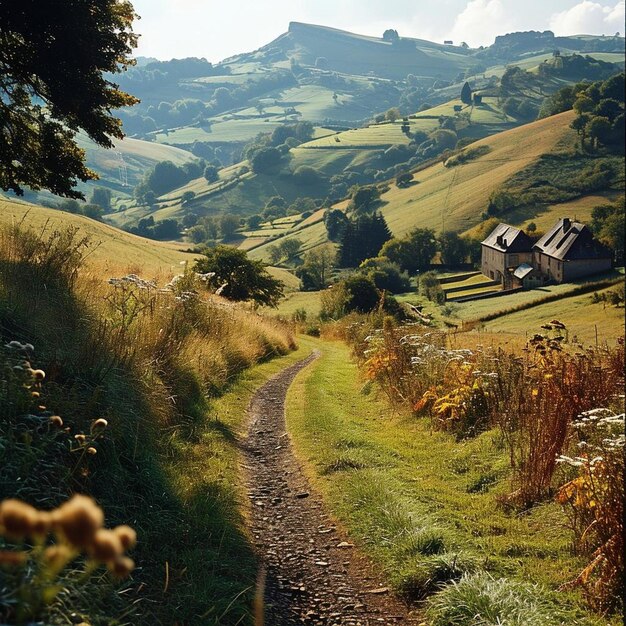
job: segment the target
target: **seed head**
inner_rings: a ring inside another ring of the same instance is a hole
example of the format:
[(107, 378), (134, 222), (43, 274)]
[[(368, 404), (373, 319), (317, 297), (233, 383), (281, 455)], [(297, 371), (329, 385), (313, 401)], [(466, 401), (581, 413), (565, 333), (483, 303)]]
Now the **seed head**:
[(114, 560), (122, 555), (124, 550), (120, 539), (116, 533), (111, 530), (105, 529), (100, 529), (96, 532), (91, 544), (88, 549), (89, 554), (98, 561), (106, 563)]
[(52, 513), (45, 511), (37, 511), (37, 517), (32, 529), (32, 536), (38, 539), (44, 539), (49, 532), (52, 526), (53, 521), (53, 517)]
[(84, 444), (86, 440), (86, 436), (83, 434), (76, 434), (74, 437), (74, 438), (78, 443), (83, 444)]
[(91, 455), (96, 455), (97, 453), (97, 449), (94, 447), (91, 446), (87, 448), (87, 453)]
[(4, 500), (0, 505), (0, 530), (4, 536), (12, 540), (19, 541), (30, 535), (37, 522), (38, 512), (35, 508), (19, 500), (13, 499)]
[(103, 512), (93, 499), (82, 495), (76, 495), (58, 509), (55, 516), (55, 527), (64, 538), (71, 544), (79, 548), (85, 548), (91, 544), (97, 530), (102, 527), (104, 520)]
[(32, 375), (35, 379), (36, 380), (40, 381), (44, 379), (45, 377), (45, 373), (44, 371), (40, 369), (35, 369), (37, 370), (32, 370)]
[(134, 529), (127, 525), (120, 525), (113, 529), (113, 531), (119, 539), (125, 551), (133, 548), (136, 544), (137, 540), (137, 535)]
[(105, 429), (106, 429), (108, 425), (108, 421), (106, 419), (100, 418), (99, 418), (92, 423), (91, 428), (91, 432), (95, 434), (101, 432)]
[(73, 554), (69, 547), (62, 544), (50, 546), (45, 549), (43, 557), (47, 567), (50, 571), (56, 574), (62, 570), (72, 558)]
[(49, 419), (50, 424), (59, 428), (63, 427), (63, 421), (61, 417), (57, 415), (52, 415)]
[(135, 564), (133, 560), (127, 557), (118, 557), (113, 561), (107, 564), (108, 569), (115, 577), (120, 578), (126, 578), (135, 568)]

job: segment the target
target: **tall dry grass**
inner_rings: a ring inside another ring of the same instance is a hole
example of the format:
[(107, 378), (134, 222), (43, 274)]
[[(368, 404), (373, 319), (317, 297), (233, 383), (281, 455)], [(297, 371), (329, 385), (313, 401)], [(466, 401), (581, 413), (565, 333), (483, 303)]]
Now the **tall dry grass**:
[[(105, 273), (102, 266), (89, 265), (90, 243), (76, 230), (31, 232), (18, 225), (0, 229), (0, 338), (3, 344), (15, 339), (33, 344), (36, 363), (48, 373), (41, 401), (53, 408), (76, 433), (87, 432), (95, 416), (108, 420), (106, 436), (98, 443), (96, 456), (74, 473), (75, 458), (57, 442), (33, 430), (27, 445), (0, 424), (0, 498), (17, 497), (39, 507), (56, 507), (72, 492), (90, 493), (103, 507), (114, 523), (132, 523), (138, 531), (137, 570), (122, 591), (109, 584), (104, 592), (96, 583), (83, 592), (59, 595), (46, 618), (53, 624), (59, 615), (74, 611), (93, 623), (174, 624), (236, 623), (250, 615), (255, 562), (243, 532), (232, 468), (236, 454), (236, 433), (213, 413), (211, 400), (224, 393), (247, 367), (294, 348), (294, 340), (288, 326), (243, 309), (207, 292), (201, 278), (185, 265), (177, 277), (147, 277)], [(14, 398), (0, 387), (0, 411), (23, 422), (28, 411), (17, 410)], [(65, 588), (74, 590), (70, 580)]]

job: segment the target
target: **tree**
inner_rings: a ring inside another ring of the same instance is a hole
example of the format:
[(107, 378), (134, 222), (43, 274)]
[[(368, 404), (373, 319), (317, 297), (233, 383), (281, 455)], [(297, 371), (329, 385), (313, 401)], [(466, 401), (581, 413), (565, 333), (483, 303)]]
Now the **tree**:
[(296, 181), (301, 184), (307, 186), (317, 185), (321, 182), (322, 178), (321, 172), (317, 169), (313, 167), (305, 165), (301, 165), (294, 171), (293, 176)]
[(380, 252), (380, 256), (384, 256), (410, 274), (414, 274), (418, 271), (428, 268), (437, 250), (437, 243), (433, 229), (425, 229), (419, 228), (414, 230), (405, 237), (401, 239), (393, 239), (387, 242), (382, 248)]
[(163, 161), (157, 163), (152, 171), (148, 175), (146, 180), (148, 188), (154, 192), (157, 197), (185, 184), (189, 180), (183, 170), (170, 161)]
[(465, 240), (456, 233), (452, 232), (445, 232), (440, 235), (439, 240), (440, 249), (443, 262), (448, 265), (459, 265), (465, 262), (468, 252)]
[(579, 115), (571, 122), (570, 127), (578, 132), (577, 133), (581, 138), (581, 146), (584, 150), (587, 131), (587, 126), (591, 118), (588, 114), (583, 113)]
[(337, 253), (335, 247), (331, 244), (324, 244), (306, 253), (303, 265), (296, 271), (296, 275), (301, 279), (303, 290), (316, 290), (323, 289), (327, 286), (330, 273), (334, 268), (337, 260)]
[(460, 98), (462, 102), (468, 105), (472, 105), (472, 90), (468, 82), (465, 82), (462, 88)]
[(205, 242), (208, 239), (206, 229), (201, 225), (196, 225), (187, 229), (186, 235), (190, 240), (192, 242), (198, 244)]
[(346, 225), (349, 220), (343, 211), (336, 209), (326, 211), (324, 218), (324, 222), (329, 240), (335, 242), (340, 241), (345, 231)]
[(399, 34), (397, 30), (393, 29), (388, 29), (384, 31), (383, 36), (383, 40), (389, 42), (393, 43), (399, 40)]
[(196, 196), (195, 192), (191, 191), (185, 191), (182, 195), (181, 200), (182, 204), (187, 204), (193, 200)]
[(377, 256), (384, 243), (392, 237), (383, 216), (378, 213), (371, 214), (360, 215), (354, 220), (349, 220), (346, 225), (345, 231), (340, 243), (340, 267), (355, 267), (368, 258)]
[(390, 122), (394, 122), (401, 118), (401, 114), (399, 110), (400, 109), (393, 107), (395, 108), (390, 108), (385, 114), (385, 119)]
[(96, 187), (93, 191), (91, 197), (91, 203), (96, 204), (106, 211), (111, 211), (111, 202), (112, 194), (111, 190), (106, 188), (100, 187)]
[(367, 313), (372, 311), (376, 308), (380, 301), (380, 294), (372, 279), (364, 275), (356, 274), (345, 280), (344, 285), (347, 297), (345, 304), (346, 313), (354, 311), (362, 313)]
[(96, 4), (82, 0), (67, 0), (45, 5), (37, 0), (0, 3), (0, 162), (0, 189), (23, 195), (23, 184), (35, 190), (45, 188), (58, 195), (83, 199), (83, 194), (73, 188), (78, 182), (97, 178), (96, 174), (85, 166), (85, 155), (75, 142), (76, 133), (81, 129), (98, 145), (108, 148), (113, 147), (113, 138), (123, 138), (121, 123), (110, 111), (135, 104), (137, 99), (120, 90), (108, 75), (123, 71), (134, 62), (130, 56), (138, 37), (131, 31), (135, 15), (132, 5), (124, 0), (101, 0)]
[(353, 209), (358, 212), (362, 212), (372, 208), (374, 204), (380, 197), (380, 192), (376, 186), (364, 186), (355, 188), (351, 196), (351, 204)]
[(253, 230), (258, 229), (258, 227), (262, 224), (263, 220), (262, 216), (258, 215), (253, 215), (247, 218), (247, 227)]
[(271, 244), (267, 249), (269, 256), (271, 264), (274, 265), (278, 264), (282, 258), (282, 252), (279, 246), (275, 244)]
[(403, 293), (409, 291), (410, 287), (410, 282), (408, 274), (401, 272), (399, 266), (391, 262), (383, 256), (371, 259), (367, 259), (360, 265), (359, 270), (372, 279), (378, 289), (382, 291), (386, 291), (395, 294)]
[(252, 301), (258, 306), (267, 306), (276, 307), (279, 301), (283, 296), (283, 283), (273, 278), (266, 270), (262, 262), (249, 259), (246, 252), (229, 246), (221, 245), (204, 251), (204, 258), (199, 259), (195, 265), (195, 271), (203, 273), (213, 273), (208, 279), (207, 284), (214, 289), (222, 288), (221, 295), (228, 299), (236, 301)]
[(298, 239), (294, 238), (295, 239), (286, 239), (279, 244), (278, 246), (281, 252), (282, 257), (284, 257), (287, 261), (296, 256), (297, 256), (300, 251), (302, 245), (302, 241)]
[(252, 170), (256, 173), (265, 173), (269, 172), (275, 168), (280, 164), (283, 155), (276, 147), (268, 147), (260, 150), (252, 157), (251, 164)]
[(206, 180), (210, 183), (216, 182), (219, 178), (219, 172), (218, 168), (214, 165), (207, 165), (204, 170), (203, 175)]
[(404, 187), (408, 187), (412, 183), (413, 179), (413, 175), (409, 172), (405, 172), (400, 174), (396, 178), (396, 186), (400, 188)]
[(587, 132), (594, 143), (595, 148), (598, 143), (606, 144), (611, 142), (612, 136), (612, 126), (609, 119), (605, 117), (593, 116), (586, 126)]
[(240, 219), (232, 215), (225, 215), (220, 218), (219, 226), (222, 237), (227, 240), (233, 237), (240, 226)]

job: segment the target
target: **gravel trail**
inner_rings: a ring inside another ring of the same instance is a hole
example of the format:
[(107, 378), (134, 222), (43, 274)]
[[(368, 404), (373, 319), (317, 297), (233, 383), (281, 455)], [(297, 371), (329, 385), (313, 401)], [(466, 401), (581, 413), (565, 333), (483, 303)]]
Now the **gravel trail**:
[(252, 535), (263, 567), (261, 578), (264, 582), (265, 626), (290, 626), (294, 625), (329, 626), (349, 625), (356, 626), (420, 624), (422, 620), (410, 614), (405, 605), (392, 595), (385, 585), (381, 574), (359, 551), (327, 512), (320, 496), (311, 487), (294, 455), (285, 423), (285, 395), (296, 374), (320, 356), (316, 350), (311, 356), (281, 371), (256, 392), (248, 407), (249, 427), (244, 446), (244, 466), (250, 503), (250, 522)]

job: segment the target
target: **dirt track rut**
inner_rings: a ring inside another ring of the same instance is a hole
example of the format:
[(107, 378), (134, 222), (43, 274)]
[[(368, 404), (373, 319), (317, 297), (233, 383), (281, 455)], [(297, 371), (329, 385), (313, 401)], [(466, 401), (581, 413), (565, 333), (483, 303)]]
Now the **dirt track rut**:
[(244, 449), (244, 465), (251, 508), (251, 532), (265, 572), (265, 586), (264, 597), (266, 626), (290, 626), (294, 625), (331, 626), (348, 625), (357, 626), (419, 624), (422, 620), (410, 614), (404, 604), (390, 594), (379, 572), (355, 547), (326, 511), (322, 499), (311, 487), (294, 455), (285, 423), (285, 395), (296, 374), (316, 359), (320, 354), (316, 352), (306, 359), (281, 371), (256, 392), (248, 407), (249, 427)]

